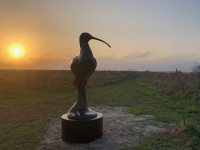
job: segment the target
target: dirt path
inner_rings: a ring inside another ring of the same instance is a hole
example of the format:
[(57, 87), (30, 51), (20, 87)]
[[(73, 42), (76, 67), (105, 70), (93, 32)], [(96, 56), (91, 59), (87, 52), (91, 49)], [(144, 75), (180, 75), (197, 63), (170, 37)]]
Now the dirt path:
[(49, 126), (39, 147), (38, 150), (89, 150), (87, 149), (104, 150), (113, 149), (115, 150), (122, 149), (125, 147), (137, 147), (139, 143), (145, 137), (149, 137), (157, 135), (168, 131), (173, 125), (160, 122), (153, 121), (153, 116), (147, 115), (141, 115), (137, 116), (124, 112), (125, 108), (121, 107), (110, 107), (104, 106), (106, 107), (96, 107), (91, 109), (100, 112), (104, 114), (104, 134), (102, 138), (86, 144), (70, 144), (62, 141), (61, 136), (61, 120), (58, 118), (54, 119), (50, 122)]

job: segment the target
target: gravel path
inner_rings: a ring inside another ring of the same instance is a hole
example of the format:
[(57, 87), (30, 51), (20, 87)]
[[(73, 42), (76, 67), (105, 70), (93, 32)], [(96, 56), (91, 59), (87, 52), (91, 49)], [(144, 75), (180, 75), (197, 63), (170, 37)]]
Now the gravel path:
[(62, 141), (61, 136), (61, 122), (60, 118), (52, 119), (40, 145), (36, 150), (88, 150), (92, 149), (97, 150), (115, 150), (122, 149), (125, 147), (129, 147), (133, 148), (138, 146), (139, 142), (145, 137), (149, 137), (161, 134), (166, 132), (173, 127), (173, 124), (168, 124), (160, 122), (155, 122), (152, 118), (154, 116), (146, 115), (138, 115), (138, 116), (125, 112), (126, 108), (122, 107), (113, 107), (104, 106), (100, 107), (91, 108), (94, 110), (100, 112), (104, 114), (104, 133), (103, 137), (92, 142), (85, 144), (70, 144)]

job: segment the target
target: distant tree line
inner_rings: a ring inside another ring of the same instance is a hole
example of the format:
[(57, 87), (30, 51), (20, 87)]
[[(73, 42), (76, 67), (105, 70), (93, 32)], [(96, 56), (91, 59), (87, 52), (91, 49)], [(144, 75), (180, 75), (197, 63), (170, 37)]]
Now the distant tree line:
[(199, 80), (198, 85), (199, 89), (200, 87), (200, 63), (195, 63), (197, 64), (193, 65), (192, 70), (193, 74), (197, 76), (198, 78), (198, 82)]
[(200, 64), (198, 63), (197, 63), (193, 66), (192, 71), (193, 73), (199, 75), (200, 75)]

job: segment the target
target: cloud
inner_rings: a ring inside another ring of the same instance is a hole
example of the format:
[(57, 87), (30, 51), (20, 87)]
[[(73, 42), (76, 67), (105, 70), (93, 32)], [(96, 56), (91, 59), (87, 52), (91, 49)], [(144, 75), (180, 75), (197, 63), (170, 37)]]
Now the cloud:
[(136, 57), (133, 57), (138, 59), (148, 57), (154, 54), (152, 51), (147, 51), (145, 52), (144, 52), (135, 56)]
[(68, 70), (69, 68), (69, 61), (67, 59), (61, 58), (55, 58), (47, 57), (45, 58), (39, 57), (37, 58), (29, 58), (22, 60), (24, 61), (7, 60), (0, 60), (0, 69), (47, 69), (64, 70)]
[(184, 54), (179, 54), (179, 53), (168, 56), (165, 56), (159, 57), (155, 59), (153, 53), (154, 55), (154, 53), (150, 51), (146, 51), (144, 52), (138, 53), (131, 55), (126, 56), (122, 58), (108, 57), (97, 57), (97, 61), (98, 65), (97, 64), (97, 69), (102, 70), (130, 70), (143, 71), (147, 70), (152, 71), (174, 71), (177, 69), (176, 68), (182, 71), (190, 72), (191, 71), (191, 67), (193, 66), (195, 62), (198, 62), (198, 59), (189, 55), (185, 56)]
[[(130, 70), (143, 71), (147, 70), (152, 71), (174, 71), (177, 69), (176, 68), (183, 71), (191, 71), (191, 69), (195, 62), (199, 62), (199, 56), (189, 55), (185, 55), (181, 53), (171, 53), (168, 55), (161, 55), (156, 56), (157, 52), (156, 54), (151, 51), (144, 51), (142, 52), (137, 52), (131, 55), (130, 55), (123, 57), (118, 58), (113, 55), (111, 55), (103, 57), (96, 57), (97, 61), (97, 70)], [(45, 56), (30, 58), (28, 58), (22, 62), (16, 62), (12, 60), (8, 61), (5, 61), (0, 55), (0, 68), (5, 68), (9, 69), (13, 68), (18, 69), (46, 69), (65, 70), (69, 70), (70, 68), (70, 61), (72, 57), (71, 56), (65, 57), (51, 55), (47, 53)]]
[(143, 59), (153, 55), (155, 53), (151, 51), (146, 51), (144, 52), (137, 52), (133, 54), (131, 54), (127, 56), (126, 56), (122, 59), (130, 59), (128, 58), (135, 59)]

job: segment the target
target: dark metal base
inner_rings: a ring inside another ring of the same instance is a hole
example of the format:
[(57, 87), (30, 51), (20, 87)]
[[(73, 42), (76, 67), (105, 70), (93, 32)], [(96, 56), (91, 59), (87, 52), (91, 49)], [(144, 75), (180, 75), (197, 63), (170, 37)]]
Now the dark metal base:
[(76, 120), (68, 118), (68, 116), (69, 115), (65, 114), (61, 116), (62, 134), (62, 139), (67, 142), (74, 143), (87, 143), (96, 139), (102, 137), (103, 133), (103, 114), (99, 113), (98, 112), (97, 117), (93, 118), (95, 119), (85, 120)]

